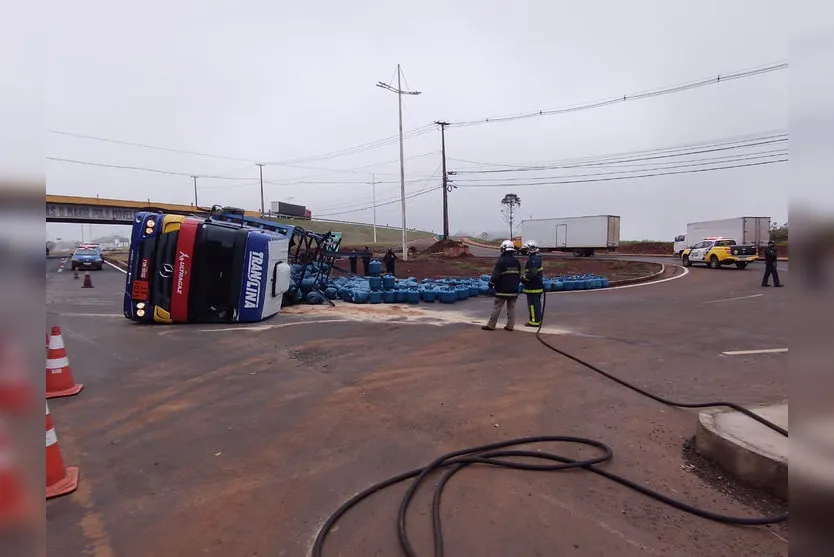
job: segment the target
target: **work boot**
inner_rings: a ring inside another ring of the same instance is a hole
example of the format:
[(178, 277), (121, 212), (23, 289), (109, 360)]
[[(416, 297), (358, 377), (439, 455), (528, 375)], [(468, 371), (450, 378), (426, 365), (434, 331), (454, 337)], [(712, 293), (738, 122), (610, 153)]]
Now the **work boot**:
[(515, 329), (507, 327), (505, 325), (504, 330), (508, 331), (512, 331)]
[(494, 331), (495, 329), (490, 327), (486, 325), (485, 325), (481, 327), (483, 329), (481, 330), (490, 331)]

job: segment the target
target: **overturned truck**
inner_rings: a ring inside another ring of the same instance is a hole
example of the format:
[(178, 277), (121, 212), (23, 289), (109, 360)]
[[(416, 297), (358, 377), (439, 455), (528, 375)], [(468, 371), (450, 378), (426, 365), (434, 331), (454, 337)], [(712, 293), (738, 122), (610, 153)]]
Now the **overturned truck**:
[(207, 216), (187, 216), (153, 212), (137, 212), (133, 221), (125, 289), (123, 313), (128, 319), (148, 323), (204, 322), (253, 322), (262, 320), (278, 313), (283, 306), (294, 303), (319, 301), (324, 298), (322, 292), (327, 284), (341, 243), (341, 234), (331, 232), (320, 234), (299, 227), (247, 216), (242, 209), (214, 206)]

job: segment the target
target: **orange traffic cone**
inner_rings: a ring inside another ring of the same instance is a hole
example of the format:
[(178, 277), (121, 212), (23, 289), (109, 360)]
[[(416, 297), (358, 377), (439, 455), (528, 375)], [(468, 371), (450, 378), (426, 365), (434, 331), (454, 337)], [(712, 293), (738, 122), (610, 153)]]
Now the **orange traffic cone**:
[(0, 526), (18, 526), (32, 518), (33, 507), (26, 493), (22, 472), (16, 463), (16, 459), (9, 440), (4, 425), (0, 429)]
[(19, 349), (16, 344), (10, 342), (1, 347), (0, 360), (0, 412), (22, 413), (33, 409), (35, 400), (33, 390), (23, 370), (22, 358)]
[(46, 499), (67, 494), (73, 492), (77, 488), (78, 482), (78, 468), (74, 467), (65, 467), (62, 455), (58, 444), (57, 437), (52, 421), (47, 404), (46, 407)]
[(93, 288), (91, 277), (89, 272), (86, 272), (84, 276), (84, 281), (82, 287), (83, 288)]
[(47, 352), (46, 369), (46, 399), (52, 398), (77, 395), (83, 388), (83, 384), (75, 384), (64, 345), (61, 335), (60, 327), (52, 327), (49, 345)]

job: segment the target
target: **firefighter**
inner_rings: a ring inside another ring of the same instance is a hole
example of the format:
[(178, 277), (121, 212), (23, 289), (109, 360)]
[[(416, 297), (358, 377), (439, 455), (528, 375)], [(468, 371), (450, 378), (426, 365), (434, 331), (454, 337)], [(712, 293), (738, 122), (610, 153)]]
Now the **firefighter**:
[(355, 250), (353, 250), (349, 256), (350, 271), (353, 276), (357, 273), (357, 255)]
[(774, 285), (776, 287), (781, 287), (781, 285), (777, 269), (777, 262), (778, 254), (773, 240), (769, 240), (767, 247), (764, 251), (765, 263), (765, 270), (762, 282), (762, 287), (768, 287), (769, 278), (772, 274)]
[(383, 257), (383, 261), (386, 267), (386, 272), (394, 277), (395, 274), (395, 268), (397, 257), (394, 252), (392, 248), (389, 248)]
[(362, 256), (364, 276), (369, 276), (370, 272), (369, 268), (372, 254), (368, 246), (364, 246), (365, 253)]
[(524, 244), (528, 257), (524, 272), (521, 277), (523, 285), (523, 293), (526, 294), (529, 316), (528, 322), (524, 325), (530, 327), (540, 327), (542, 319), (542, 311), (541, 298), (544, 292), (543, 273), (543, 265), (541, 256), (538, 254), (539, 250), (537, 242), (530, 240)]
[(501, 245), (501, 253), (495, 265), (490, 281), (490, 287), (495, 289), (495, 297), (493, 309), (486, 325), (481, 329), (490, 331), (495, 330), (500, 313), (505, 302), (507, 306), (507, 320), (504, 329), (510, 331), (514, 331), (515, 319), (515, 308), (519, 292), (521, 265), (515, 255), (515, 246), (511, 240), (504, 240)]

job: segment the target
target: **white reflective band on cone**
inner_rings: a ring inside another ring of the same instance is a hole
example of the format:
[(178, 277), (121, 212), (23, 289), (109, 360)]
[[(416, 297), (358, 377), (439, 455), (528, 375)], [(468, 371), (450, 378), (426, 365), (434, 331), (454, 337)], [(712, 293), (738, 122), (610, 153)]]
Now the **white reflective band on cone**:
[(65, 346), (61, 336), (50, 336), (49, 349), (58, 349), (65, 348)]
[(46, 432), (46, 446), (47, 448), (57, 443), (57, 436), (55, 431), (54, 428), (47, 431)]
[(61, 369), (69, 366), (69, 362), (67, 357), (61, 357), (63, 358), (51, 359), (47, 359), (46, 364), (46, 368), (52, 370)]

